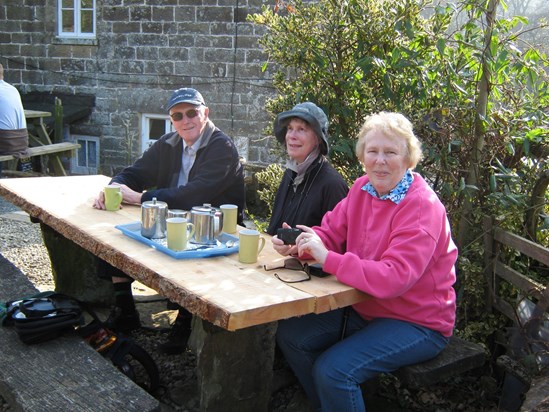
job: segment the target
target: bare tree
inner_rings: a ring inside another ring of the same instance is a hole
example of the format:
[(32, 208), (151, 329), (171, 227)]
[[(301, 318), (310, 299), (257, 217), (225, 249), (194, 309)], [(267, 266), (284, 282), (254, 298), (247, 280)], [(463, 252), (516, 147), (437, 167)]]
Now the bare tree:
[(507, 0), (508, 10), (507, 14), (512, 16), (515, 15), (519, 15), (526, 16), (528, 11), (532, 7), (533, 8), (534, 3), (537, 3), (537, 0)]

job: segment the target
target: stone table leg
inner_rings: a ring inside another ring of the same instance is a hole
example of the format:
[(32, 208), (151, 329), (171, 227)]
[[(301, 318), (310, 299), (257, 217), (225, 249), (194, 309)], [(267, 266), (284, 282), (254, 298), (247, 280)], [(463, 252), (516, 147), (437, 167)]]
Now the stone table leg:
[(60, 234), (46, 224), (40, 223), (44, 243), (48, 251), (50, 258), (55, 286), (57, 292), (66, 294), (84, 302), (100, 304), (109, 306), (113, 304), (114, 300), (114, 291), (111, 283), (101, 279), (97, 276), (97, 270), (98, 260), (94, 255)]
[(196, 346), (198, 389), (200, 396), (200, 411), (247, 412), (258, 412), (267, 411), (271, 396), (275, 342), (276, 322), (243, 329), (233, 332), (227, 331), (197, 317), (193, 319), (193, 336), (190, 344)]

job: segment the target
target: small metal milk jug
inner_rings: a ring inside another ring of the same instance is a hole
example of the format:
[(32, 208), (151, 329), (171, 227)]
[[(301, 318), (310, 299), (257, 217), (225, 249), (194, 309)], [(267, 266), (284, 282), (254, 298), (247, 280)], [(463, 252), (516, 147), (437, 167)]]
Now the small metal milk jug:
[(152, 200), (143, 202), (141, 208), (141, 235), (149, 239), (160, 239), (166, 237), (166, 220), (168, 209), (167, 203), (159, 201), (154, 197)]

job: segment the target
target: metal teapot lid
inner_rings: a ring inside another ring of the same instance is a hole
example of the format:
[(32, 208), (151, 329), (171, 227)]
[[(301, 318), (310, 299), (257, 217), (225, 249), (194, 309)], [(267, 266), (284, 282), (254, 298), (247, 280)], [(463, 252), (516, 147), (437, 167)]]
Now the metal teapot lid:
[(196, 206), (192, 207), (191, 213), (195, 212), (198, 214), (209, 214), (215, 211), (215, 209), (211, 207), (211, 204), (205, 203), (201, 206)]
[(159, 201), (158, 202), (156, 197), (153, 197), (151, 201), (146, 201), (142, 203), (142, 207), (147, 208), (156, 208), (160, 209), (167, 208), (167, 206), (168, 206), (166, 202)]

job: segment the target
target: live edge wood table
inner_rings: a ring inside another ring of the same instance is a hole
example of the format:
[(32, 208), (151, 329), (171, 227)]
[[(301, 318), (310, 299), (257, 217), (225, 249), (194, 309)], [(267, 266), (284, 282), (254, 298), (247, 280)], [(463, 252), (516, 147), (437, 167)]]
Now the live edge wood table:
[[(0, 195), (27, 212), (45, 228), (61, 235), (69, 242), (121, 269), (130, 276), (192, 312), (195, 316), (193, 327), (193, 338), (199, 342), (197, 349), (197, 372), (200, 397), (200, 411), (267, 411), (270, 398), (276, 321), (287, 318), (312, 313), (321, 313), (364, 300), (366, 295), (340, 283), (332, 276), (295, 284), (285, 284), (263, 269), (263, 265), (280, 263), (285, 259), (275, 252), (268, 238), (256, 264), (241, 264), (237, 254), (196, 259), (176, 259), (128, 237), (114, 226), (140, 221), (140, 207), (125, 205), (120, 211), (112, 212), (93, 209), (92, 204), (95, 197), (109, 181), (108, 176), (37, 177), (0, 180)], [(50, 254), (53, 269), (71, 264), (71, 255)], [(295, 272), (286, 269), (276, 271), (280, 276), (295, 277)], [(56, 290), (61, 282), (71, 280), (56, 278)]]

